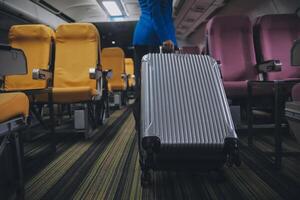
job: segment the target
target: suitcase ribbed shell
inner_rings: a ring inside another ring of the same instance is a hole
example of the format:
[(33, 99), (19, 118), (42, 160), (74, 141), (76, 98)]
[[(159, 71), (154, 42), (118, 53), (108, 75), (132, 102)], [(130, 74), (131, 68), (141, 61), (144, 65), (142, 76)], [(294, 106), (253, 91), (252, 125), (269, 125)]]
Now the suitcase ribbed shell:
[(169, 144), (183, 146), (223, 146), (225, 137), (237, 137), (235, 131), (222, 82), (218, 65), (214, 59), (208, 56), (199, 55), (167, 54), (149, 54), (143, 57), (142, 65), (141, 98), (141, 137), (152, 136), (156, 136), (160, 138), (162, 146)]

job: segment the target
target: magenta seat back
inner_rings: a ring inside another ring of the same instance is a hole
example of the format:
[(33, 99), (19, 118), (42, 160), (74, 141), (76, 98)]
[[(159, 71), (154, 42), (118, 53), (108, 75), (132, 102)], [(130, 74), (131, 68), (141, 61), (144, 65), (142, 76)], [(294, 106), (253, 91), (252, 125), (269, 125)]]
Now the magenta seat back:
[(218, 16), (213, 18), (208, 22), (207, 27), (207, 31), (208, 47), (210, 55), (221, 62), (221, 69), (224, 82), (225, 81), (236, 81), (253, 80), (257, 79), (257, 73), (255, 68), (256, 62), (256, 58), (254, 48), (252, 27), (250, 19), (246, 16)]
[(290, 52), (294, 41), (295, 40), (300, 38), (300, 18), (293, 14), (279, 14), (277, 15), (266, 15), (258, 18), (255, 26), (256, 34), (255, 32), (258, 47), (256, 48), (259, 52), (261, 61), (274, 60), (272, 59), (280, 60), (283, 64), (281, 72), (273, 72), (267, 74), (267, 80), (278, 80), (294, 78), (300, 78), (300, 68), (294, 67), (291, 66), (291, 56)]

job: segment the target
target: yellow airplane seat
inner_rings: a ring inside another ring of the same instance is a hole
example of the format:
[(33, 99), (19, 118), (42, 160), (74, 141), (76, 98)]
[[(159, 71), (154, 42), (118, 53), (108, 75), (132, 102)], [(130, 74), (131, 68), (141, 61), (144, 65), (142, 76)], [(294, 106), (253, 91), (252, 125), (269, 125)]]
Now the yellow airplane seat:
[[(53, 75), (53, 85), (47, 98), (42, 98), (38, 101), (48, 101), (54, 104), (69, 104), (80, 103), (87, 106), (83, 106), (87, 112), (83, 111), (83, 113), (89, 113), (81, 117), (88, 117), (85, 119), (93, 119), (87, 123), (89, 125), (95, 128), (99, 122), (102, 123), (104, 113), (105, 105), (102, 94), (103, 82), (100, 60), (100, 37), (97, 29), (92, 23), (69, 23), (58, 26), (56, 30), (55, 51), (55, 59)], [(43, 76), (44, 70), (36, 70), (34, 77), (39, 78)], [(78, 129), (82, 129), (86, 134), (89, 129), (85, 123), (84, 127), (78, 127)], [(76, 119), (77, 114), (74, 112), (75, 128), (80, 123), (75, 123), (80, 117)]]
[(94, 25), (86, 23), (76, 23), (72, 24), (64, 24), (59, 26), (56, 30), (56, 43), (55, 62), (53, 86), (53, 99), (54, 103), (73, 103), (85, 101), (91, 101), (95, 96), (100, 95), (101, 88), (97, 88), (97, 81), (94, 79), (90, 79), (89, 74), (89, 69), (94, 68), (101, 69), (98, 65), (99, 35), (98, 31)]
[(109, 48), (103, 48), (102, 51), (101, 57), (102, 65), (103, 69), (112, 71), (112, 76), (108, 81), (108, 87), (109, 91), (113, 94), (110, 97), (110, 106), (115, 106), (119, 107), (122, 105), (126, 105), (127, 99), (127, 77), (125, 73), (125, 54), (123, 50), (121, 48), (117, 47), (111, 47)]
[[(0, 93), (0, 110), (1, 108), (0, 117), (0, 150), (6, 149), (7, 146), (12, 145), (15, 147), (15, 155), (17, 163), (16, 172), (18, 175), (18, 180), (16, 180), (17, 194), (17, 199), (24, 199), (24, 187), (23, 166), (22, 159), (23, 155), (22, 154), (23, 150), (21, 149), (20, 140), (20, 135), (19, 130), (23, 129), (26, 125), (29, 112), (29, 102), (28, 98), (25, 93), (17, 92), (12, 92), (8, 93)], [(2, 163), (1, 161), (0, 166), (3, 165), (10, 165), (7, 163)], [(2, 155), (3, 151), (0, 151), (0, 158)], [(5, 161), (9, 163), (9, 160)]]
[(125, 61), (125, 73), (127, 74), (128, 78), (128, 87), (130, 88), (134, 88), (135, 84), (134, 68), (134, 63), (132, 58), (126, 58)]
[(10, 28), (9, 33), (9, 39), (11, 47), (23, 50), (27, 60), (27, 65), (28, 73), (24, 75), (14, 75), (5, 77), (4, 90), (9, 91), (31, 90), (34, 89), (42, 89), (47, 87), (47, 83), (46, 80), (32, 80), (32, 70), (35, 68), (39, 68), (47, 70), (49, 69), (49, 65), (51, 61), (51, 48), (53, 40), (55, 36), (54, 31), (50, 28), (44, 25), (15, 25)]
[(102, 65), (103, 69), (108, 70), (112, 70), (113, 75), (112, 76), (109, 80), (109, 84), (111, 85), (111, 89), (114, 91), (122, 91), (126, 90), (126, 81), (124, 80), (125, 70), (125, 61), (124, 63), (125, 56), (124, 52), (121, 48), (117, 47), (112, 47), (110, 48), (103, 48), (101, 57)]
[[(38, 68), (49, 71), (53, 69), (53, 61), (55, 36), (55, 32), (49, 27), (45, 25), (41, 24), (27, 24), (25, 25), (15, 25), (10, 28), (8, 36), (10, 45), (10, 47), (21, 50), (25, 56), (26, 69), (26, 73), (7, 74), (4, 78), (4, 83), (1, 89), (6, 92), (23, 92), (27, 95), (30, 102), (30, 112), (45, 128), (49, 128), (44, 122), (42, 116), (42, 112), (39, 111), (43, 109), (43, 104), (33, 105), (37, 101), (35, 101), (44, 91), (48, 87), (48, 83), (47, 79), (33, 80), (33, 69)], [(17, 71), (20, 67), (20, 63), (13, 65), (13, 61), (10, 61), (10, 64), (5, 63), (7, 64), (3, 67), (10, 68), (15, 68), (11, 71)]]
[[(20, 145), (20, 141), (22, 137), (20, 137), (20, 130), (24, 128), (27, 124), (27, 118), (29, 114), (29, 100), (25, 93), (17, 92), (9, 92), (1, 91), (0, 96), (0, 156), (1, 160), (0, 164), (0, 168), (5, 169), (7, 166), (18, 165), (12, 169), (16, 171), (16, 180), (14, 180), (16, 188), (16, 199), (24, 199), (24, 183), (22, 155), (23, 152), (22, 145)], [(27, 72), (27, 64), (25, 55), (23, 51), (19, 49), (12, 48), (7, 45), (0, 45), (0, 77), (5, 78), (16, 75), (25, 75)], [(5, 152), (10, 151), (10, 147), (14, 147), (13, 154), (8, 154)], [(6, 183), (6, 179), (3, 173), (4, 177), (1, 177), (4, 182), (1, 182), (1, 184)], [(9, 157), (13, 156), (13, 159), (4, 159), (9, 155)], [(13, 160), (17, 162), (11, 161)]]

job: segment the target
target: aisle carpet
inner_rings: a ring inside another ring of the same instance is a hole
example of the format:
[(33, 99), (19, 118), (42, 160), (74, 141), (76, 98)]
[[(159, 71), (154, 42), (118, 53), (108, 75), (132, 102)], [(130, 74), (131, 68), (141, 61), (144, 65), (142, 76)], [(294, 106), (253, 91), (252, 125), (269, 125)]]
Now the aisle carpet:
[[(27, 172), (26, 193), (26, 199), (30, 200), (43, 199), (134, 199), (300, 199), (300, 156), (295, 156), (284, 158), (282, 171), (275, 170), (259, 150), (247, 148), (245, 136), (241, 136), (241, 155), (243, 163), (241, 167), (224, 167), (224, 177), (220, 179), (215, 173), (183, 172), (153, 172), (153, 182), (152, 186), (142, 189), (140, 185), (140, 175), (137, 142), (134, 126), (134, 120), (132, 114), (125, 110), (121, 110), (114, 113), (108, 122), (92, 140), (86, 140), (79, 138), (65, 138), (58, 146), (57, 154), (49, 155), (40, 158), (30, 159), (34, 153), (41, 151), (37, 144), (31, 144), (26, 147), (26, 154), (28, 161), (26, 165)], [(273, 144), (271, 136), (259, 136), (256, 141), (257, 147), (264, 151), (272, 151)], [(286, 138), (284, 146), (285, 150), (300, 151), (300, 145), (290, 138)]]

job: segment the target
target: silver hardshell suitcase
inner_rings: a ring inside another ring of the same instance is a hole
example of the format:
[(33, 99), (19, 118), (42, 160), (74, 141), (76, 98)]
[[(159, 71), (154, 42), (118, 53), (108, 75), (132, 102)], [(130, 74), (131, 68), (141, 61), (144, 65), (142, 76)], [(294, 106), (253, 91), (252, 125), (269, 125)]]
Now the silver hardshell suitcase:
[(186, 169), (205, 170), (222, 168), (225, 162), (232, 164), (240, 165), (238, 146), (238, 140), (231, 116), (229, 107), (224, 90), (221, 78), (218, 64), (214, 59), (208, 56), (183, 54), (147, 54), (142, 58), (141, 81), (141, 115), (139, 139), (140, 159), (142, 174), (142, 184), (148, 182), (150, 178), (149, 170), (177, 170)]

